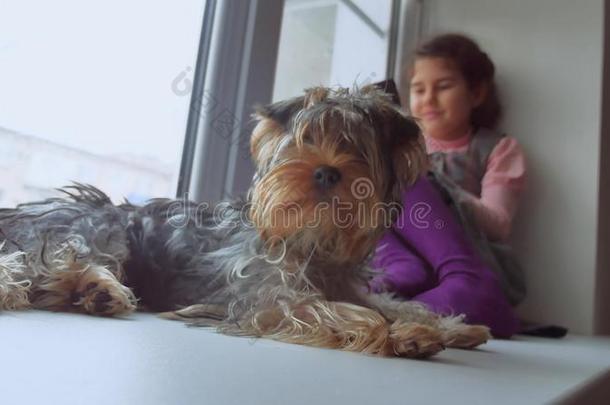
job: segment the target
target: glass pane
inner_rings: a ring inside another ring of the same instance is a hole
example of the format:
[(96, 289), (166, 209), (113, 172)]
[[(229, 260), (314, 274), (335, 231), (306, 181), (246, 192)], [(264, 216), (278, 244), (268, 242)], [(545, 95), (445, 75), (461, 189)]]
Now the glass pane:
[(317, 85), (349, 87), (384, 80), (386, 72), (392, 0), (334, 0), (322, 1), (300, 0), (286, 0), (283, 18), (274, 91), (274, 101), (300, 94), (305, 88)]
[(35, 200), (55, 194), (54, 189), (75, 181), (89, 183), (105, 191), (117, 202), (125, 197), (137, 203), (151, 197), (174, 196), (189, 105), (189, 81), (194, 70), (205, 0), (184, 0), (177, 2), (167, 0), (93, 1), (67, 0), (8, 0), (0, 3), (0, 169), (3, 174), (0, 183), (0, 206), (11, 206), (19, 202)]

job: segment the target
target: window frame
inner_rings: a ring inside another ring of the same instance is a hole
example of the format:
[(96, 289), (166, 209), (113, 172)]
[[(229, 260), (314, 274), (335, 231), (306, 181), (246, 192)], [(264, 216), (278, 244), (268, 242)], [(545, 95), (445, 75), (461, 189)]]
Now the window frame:
[[(215, 202), (244, 191), (249, 186), (254, 169), (249, 157), (249, 137), (252, 127), (251, 113), (253, 105), (269, 103), (271, 99), (284, 0), (253, 0), (249, 1), (228, 1), (216, 2), (210, 39), (209, 57), (197, 61), (208, 65), (196, 67), (196, 74), (200, 74), (200, 80), (194, 82), (193, 101), (189, 116), (190, 127), (185, 144), (184, 156), (192, 161), (183, 163), (178, 190), (178, 197), (188, 196), (191, 200)], [(235, 122), (223, 131), (218, 130), (225, 118)]]
[(193, 172), (194, 154), (200, 122), (200, 117), (196, 112), (201, 111), (203, 101), (205, 77), (206, 76), (212, 38), (212, 33), (217, 5), (217, 0), (206, 0), (203, 14), (200, 39), (196, 62), (187, 120), (187, 125), (183, 145), (177, 184), (177, 196), (187, 193)]
[[(254, 106), (271, 102), (272, 98), (284, 5), (284, 0), (221, 1), (208, 0), (211, 11), (206, 8), (204, 23), (213, 22), (210, 26), (203, 26), (194, 82), (177, 193), (178, 198), (186, 197), (196, 201), (215, 202), (244, 193), (249, 188), (254, 171), (249, 152), (249, 139), (253, 124), (251, 117)], [(402, 73), (408, 57), (420, 39), (422, 31), (424, 0), (393, 0), (388, 48), (386, 77), (393, 77), (401, 89)], [(218, 134), (218, 124), (224, 112), (235, 122), (230, 125), (226, 134)]]

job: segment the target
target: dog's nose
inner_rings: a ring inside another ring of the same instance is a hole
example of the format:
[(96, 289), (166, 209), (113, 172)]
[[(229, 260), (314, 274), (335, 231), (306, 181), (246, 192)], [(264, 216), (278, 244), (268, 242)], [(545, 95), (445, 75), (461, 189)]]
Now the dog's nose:
[(318, 186), (324, 189), (328, 189), (332, 187), (338, 183), (341, 178), (341, 174), (337, 168), (330, 166), (324, 165), (317, 168), (314, 172), (314, 180)]

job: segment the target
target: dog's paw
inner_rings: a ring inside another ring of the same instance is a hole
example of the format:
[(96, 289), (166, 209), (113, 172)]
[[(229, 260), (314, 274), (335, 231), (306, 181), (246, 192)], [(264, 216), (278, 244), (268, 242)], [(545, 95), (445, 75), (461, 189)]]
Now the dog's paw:
[(442, 333), (436, 328), (429, 326), (410, 322), (396, 321), (390, 327), (389, 337), (391, 346), (390, 349), (392, 353), (388, 354), (404, 357), (415, 358), (424, 358), (429, 357), (443, 350), (444, 350), (443, 337)]
[(131, 290), (114, 280), (99, 280), (95, 281), (90, 281), (86, 283), (81, 283), (72, 294), (72, 304), (80, 307), (87, 313), (95, 315), (109, 316), (125, 314), (132, 312), (136, 309), (137, 300)]
[(470, 325), (462, 323), (453, 326), (450, 328), (445, 330), (443, 334), (443, 339), (445, 346), (453, 348), (472, 349), (480, 345), (485, 343), (492, 338), (488, 327), (480, 325)]

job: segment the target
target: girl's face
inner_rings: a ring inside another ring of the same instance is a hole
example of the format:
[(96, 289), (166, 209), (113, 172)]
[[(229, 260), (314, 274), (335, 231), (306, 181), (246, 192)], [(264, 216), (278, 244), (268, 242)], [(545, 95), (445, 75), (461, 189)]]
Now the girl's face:
[(482, 89), (475, 92), (470, 89), (460, 71), (453, 67), (452, 63), (444, 58), (432, 57), (426, 57), (415, 60), (413, 72), (410, 83), (410, 109), (413, 116), (419, 119), (424, 133), (436, 139), (445, 140), (453, 140), (465, 135), (471, 128), (470, 119), (472, 110), (482, 102), (484, 95)]

